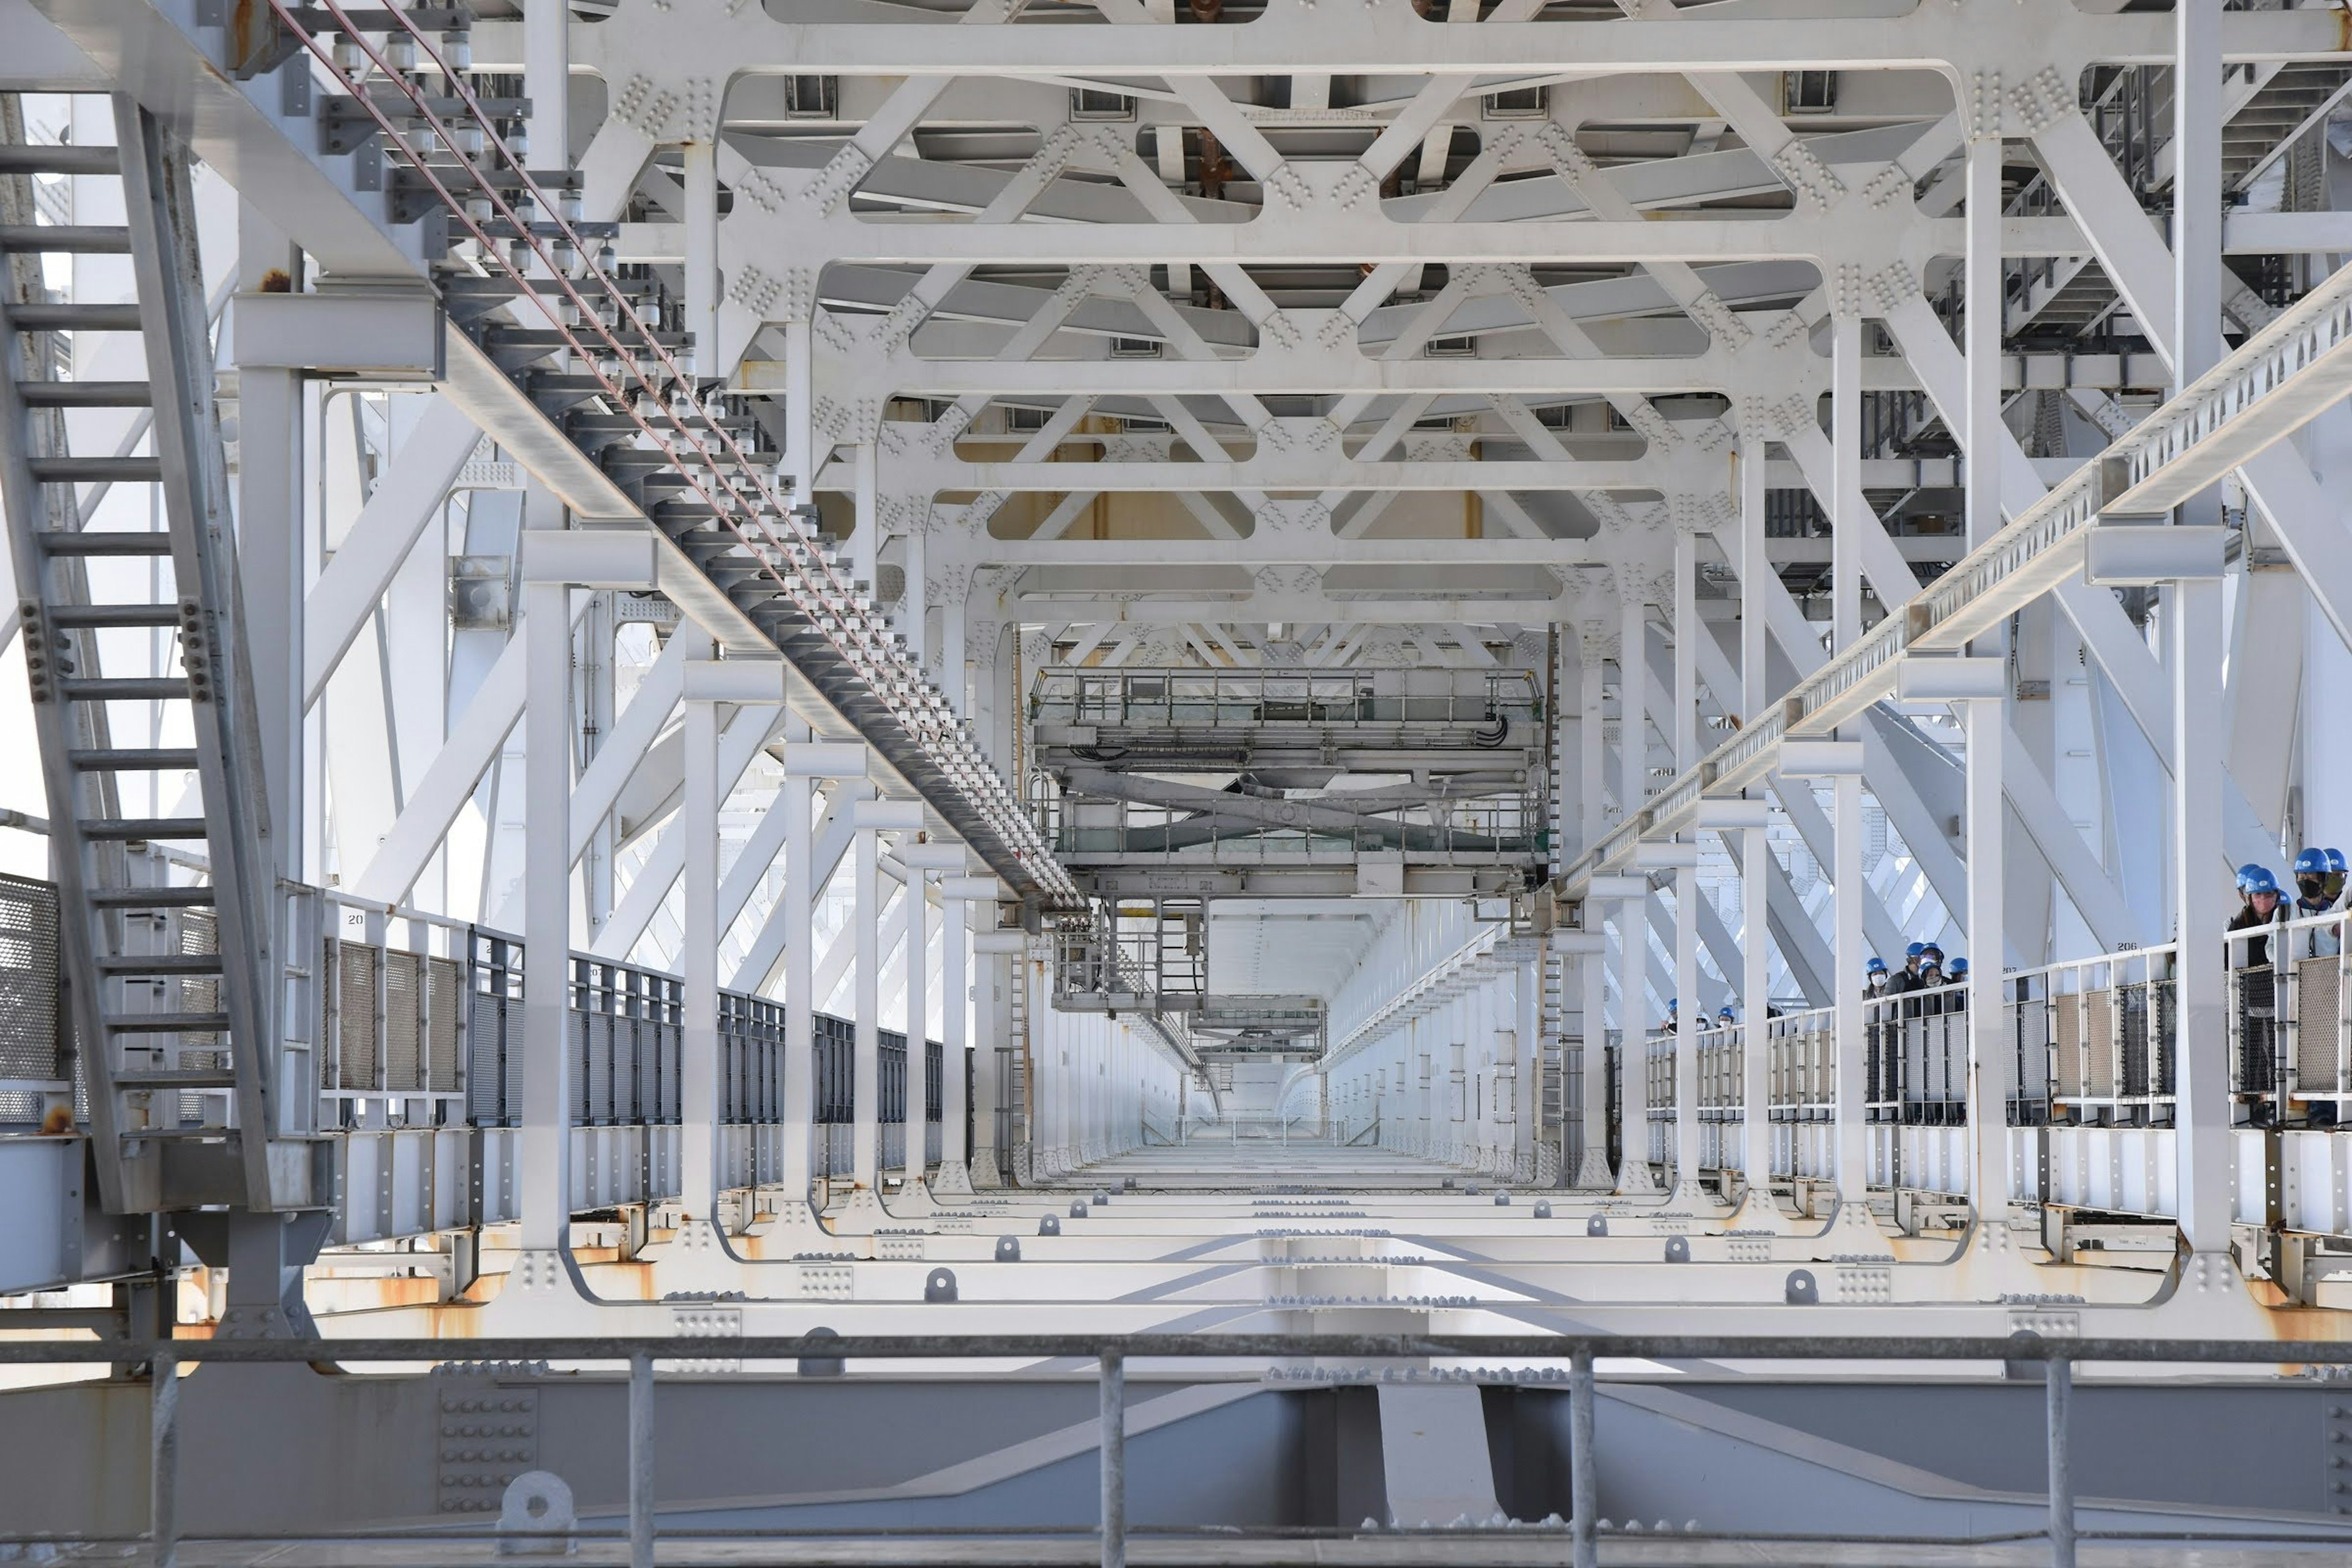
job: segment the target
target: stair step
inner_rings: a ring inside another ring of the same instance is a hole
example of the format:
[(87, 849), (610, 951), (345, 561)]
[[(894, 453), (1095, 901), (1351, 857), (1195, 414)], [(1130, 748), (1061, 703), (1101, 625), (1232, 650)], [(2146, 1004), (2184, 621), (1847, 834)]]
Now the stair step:
[(79, 825), (83, 836), (93, 839), (131, 841), (140, 840), (190, 840), (205, 838), (209, 833), (204, 817), (126, 817), (84, 821)]
[(45, 483), (160, 482), (162, 476), (161, 459), (154, 457), (68, 457), (31, 458), (27, 466), (35, 481)]
[(179, 605), (167, 604), (108, 604), (104, 605), (66, 605), (51, 606), (45, 614), (51, 626), (66, 628), (103, 627), (177, 627), (181, 619)]
[(119, 1089), (232, 1089), (237, 1086), (233, 1068), (167, 1068), (122, 1070), (114, 1075), (114, 1087)]
[(108, 1016), (101, 1020), (103, 1027), (116, 1033), (222, 1033), (229, 1028), (229, 1017), (225, 1012), (163, 1012)]
[(120, 173), (118, 149), (110, 146), (20, 144), (0, 145), (0, 173), (109, 175)]
[(169, 532), (158, 531), (84, 530), (80, 531), (44, 531), (35, 537), (43, 550), (51, 555), (96, 556), (159, 556), (172, 553), (172, 541)]
[(215, 953), (166, 953), (114, 955), (101, 956), (96, 962), (96, 968), (102, 974), (148, 976), (216, 975), (222, 973), (220, 956)]
[(38, 407), (142, 407), (152, 405), (152, 385), (147, 382), (33, 380), (18, 384), (19, 395), (27, 405)]
[(186, 699), (189, 686), (184, 677), (124, 677), (64, 679), (58, 682), (59, 692), (68, 700), (86, 701), (170, 700)]
[(88, 773), (158, 772), (196, 768), (200, 760), (196, 750), (175, 748), (116, 748), (109, 749), (77, 750), (69, 753), (70, 765), (77, 771)]
[(111, 226), (53, 225), (0, 225), (0, 252), (53, 254), (129, 254), (130, 237), (127, 227)]
[(88, 304), (42, 301), (7, 305), (5, 313), (12, 324), (21, 331), (108, 331), (136, 332), (142, 329), (137, 304)]
[(95, 889), (87, 893), (88, 900), (94, 907), (119, 909), (205, 908), (215, 903), (214, 890), (208, 886), (184, 886), (180, 887), (161, 887)]

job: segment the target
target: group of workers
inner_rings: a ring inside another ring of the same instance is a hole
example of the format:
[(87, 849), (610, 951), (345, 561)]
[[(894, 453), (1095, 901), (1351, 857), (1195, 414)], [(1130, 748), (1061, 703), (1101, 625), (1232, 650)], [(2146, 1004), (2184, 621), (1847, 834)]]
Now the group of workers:
[(1904, 968), (1893, 972), (1882, 958), (1873, 955), (1865, 963), (1865, 999), (1874, 1000), (1964, 983), (1969, 972), (1966, 957), (1953, 957), (1947, 965), (1945, 953), (1936, 942), (1914, 942), (1907, 946)]
[[(2293, 864), (2295, 897), (2288, 901), (2273, 873), (2256, 862), (2240, 867), (2236, 883), (2242, 905), (2227, 928), (2233, 933), (2345, 910), (2347, 863), (2344, 851), (2334, 848), (2305, 847)], [(2296, 931), (2292, 958), (2336, 955), (2342, 948), (2341, 926), (2320, 926)], [(2268, 932), (2231, 942), (2231, 963), (2243, 967), (2262, 967), (2271, 962)]]
[[(2296, 895), (2290, 902), (2271, 870), (2254, 862), (2239, 868), (2236, 883), (2242, 905), (2227, 928), (2234, 933), (2331, 912), (2352, 913), (2352, 900), (2347, 899), (2347, 860), (2343, 850), (2306, 847), (2297, 857), (2292, 868)], [(1904, 966), (1896, 971), (1874, 954), (1865, 964), (1865, 1000), (1876, 1000), (1958, 984), (1968, 978), (1969, 965), (1965, 956), (1948, 959), (1934, 942), (1914, 942), (1907, 946)], [(2307, 928), (2296, 933), (2294, 957), (2334, 956), (2342, 950), (2343, 930), (2337, 926)], [(2231, 960), (2241, 967), (2259, 967), (2270, 963), (2268, 933), (2232, 942)], [(1737, 1026), (1736, 1009), (1726, 1004), (1711, 1019), (1702, 1013), (1696, 1024), (1701, 1030), (1727, 1029)], [(1672, 1034), (1679, 1028), (1679, 997), (1669, 1000), (1662, 1029)]]

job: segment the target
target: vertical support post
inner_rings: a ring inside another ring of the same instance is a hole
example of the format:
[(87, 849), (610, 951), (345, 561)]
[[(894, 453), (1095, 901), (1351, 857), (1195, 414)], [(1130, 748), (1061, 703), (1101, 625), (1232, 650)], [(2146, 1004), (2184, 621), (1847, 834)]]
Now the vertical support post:
[[(2005, 972), (2005, 805), (2002, 782), (2008, 722), (2006, 696), (1966, 704), (1966, 768), (1967, 931), (1974, 956), (1968, 986), (1969, 1190), (1979, 1221), (1998, 1224), (2008, 1217), (2008, 1097), (2011, 1047), (2002, 977)], [(2008, 434), (2001, 420), (2005, 284), (2000, 249), (2003, 147), (1997, 126), (1990, 136), (1975, 136), (1966, 150), (1965, 226), (1966, 526), (1971, 546), (1990, 538), (2002, 526), (1999, 466)], [(1974, 640), (1973, 653), (2005, 660), (2006, 633), (1998, 630)]]
[(1099, 1413), (1101, 1563), (1104, 1568), (1125, 1568), (1127, 1542), (1126, 1504), (1124, 1359), (1120, 1352), (1108, 1349), (1101, 1353), (1098, 1365)]
[(1833, 781), (1833, 900), (1835, 966), (1833, 1030), (1833, 1130), (1837, 1190), (1842, 1207), (1853, 1205), (1849, 1218), (1863, 1215), (1867, 1199), (1867, 1160), (1865, 1019), (1860, 978), (1865, 961), (1862, 908), (1867, 892), (1862, 879), (1862, 779), (1858, 771), (1838, 774)]
[(718, 323), (719, 296), (718, 185), (715, 139), (687, 142), (681, 148), (686, 251), (685, 263), (686, 329), (691, 335), (690, 375), (705, 384), (723, 378), (727, 371), (719, 359)]
[(178, 1540), (176, 1497), (178, 1472), (177, 1410), (180, 1387), (176, 1357), (167, 1350), (158, 1353), (151, 1363), (151, 1459), (149, 1533), (152, 1568), (176, 1568)]
[(569, 587), (558, 581), (526, 585), (524, 626), (529, 692), (524, 718), (526, 818), (533, 825), (524, 847), (524, 1029), (519, 1195), (521, 1247), (527, 1251), (560, 1251), (568, 1245), (570, 1142), (568, 1126), (571, 1068), (567, 1014), (571, 984), (569, 826), (571, 777)]
[[(1589, 952), (1578, 958), (1580, 1025), (1582, 1040), (1580, 1069), (1584, 1149), (1574, 1181), (1578, 1188), (1606, 1191), (1615, 1184), (1607, 1161), (1608, 1123), (1606, 1059), (1605, 945), (1596, 942)], [(1606, 657), (1605, 626), (1596, 621), (1580, 628), (1580, 849), (1589, 849), (1599, 838), (1604, 827), (1604, 722), (1603, 661)], [(1598, 934), (1603, 922), (1589, 915), (1584, 929)]]
[(1980, 1223), (2005, 1222), (2009, 1210), (2008, 1104), (2012, 1047), (2004, 984), (2005, 816), (2002, 775), (2008, 723), (2003, 700), (1982, 700), (1967, 704), (1966, 816), (1969, 940), (1976, 954), (1968, 978), (1969, 1121), (1970, 1194)]
[(1861, 637), (1861, 561), (1863, 529), (1879, 526), (1868, 512), (1862, 485), (1861, 422), (1862, 383), (1861, 378), (1862, 317), (1850, 311), (1854, 301), (1843, 301), (1849, 308), (1833, 315), (1832, 338), (1832, 651), (1843, 651)]
[[(1618, 1123), (1621, 1156), (1618, 1176), (1619, 1191), (1645, 1192), (1654, 1189), (1647, 1163), (1644, 1047), (1648, 1005), (1648, 905), (1646, 896), (1623, 901), (1619, 906), (1621, 1049)], [(1620, 673), (1620, 809), (1626, 816), (1642, 810), (1647, 794), (1646, 617), (1643, 593), (1628, 592), (1623, 598), (1618, 661)]]
[(783, 848), (785, 1051), (781, 1165), (783, 1202), (796, 1217), (808, 1202), (813, 1184), (812, 1138), (814, 1127), (814, 1028), (812, 908), (816, 892), (812, 864), (812, 784), (810, 775), (791, 764), (811, 740), (807, 721), (796, 717), (788, 721), (784, 752), (787, 768), (774, 809), (785, 813)]
[(1598, 1521), (1598, 1489), (1596, 1462), (1595, 1376), (1593, 1353), (1589, 1345), (1580, 1345), (1571, 1352), (1570, 1429), (1571, 1498), (1571, 1568), (1598, 1568), (1597, 1531)]
[(638, 1352), (630, 1356), (627, 1403), (628, 1467), (628, 1519), (631, 1568), (655, 1568), (655, 1388), (653, 1358), (649, 1352)]
[(877, 1187), (880, 1080), (879, 1068), (879, 931), (881, 913), (878, 831), (861, 816), (854, 832), (853, 969), (854, 1020), (853, 1079), (853, 1185), (858, 1191), (871, 1193)]
[(1512, 1148), (1514, 1179), (1530, 1182), (1541, 1182), (1538, 1149), (1542, 1138), (1541, 1084), (1544, 1042), (1542, 1037), (1543, 1011), (1542, 995), (1549, 959), (1539, 944), (1532, 955), (1522, 960), (1517, 977), (1517, 1005), (1514, 1066), (1516, 1098)]
[(2062, 1353), (2052, 1355), (2046, 1363), (2045, 1380), (2049, 1521), (2048, 1531), (2053, 1568), (2076, 1568), (2076, 1523), (2070, 1447), (2072, 1373), (2070, 1358)]
[[(1690, 847), (1691, 863), (1675, 868), (1675, 973), (1672, 986), (1690, 1005), (1678, 1009), (1673, 1078), (1675, 1096), (1675, 1148), (1677, 1190), (1694, 1197), (1698, 1189), (1701, 1141), (1698, 1106), (1700, 1032), (1706, 1018), (1706, 1003), (1699, 991), (1697, 908), (1699, 896), (1696, 842)], [(1672, 735), (1677, 772), (1693, 768), (1698, 761), (1696, 637), (1711, 635), (1699, 623), (1696, 595), (1697, 531), (1684, 526), (1676, 531), (1674, 567), (1675, 715)]]
[[(1739, 1003), (1742, 1034), (1742, 1168), (1750, 1204), (1770, 1207), (1771, 1126), (1769, 1121), (1769, 846), (1767, 828), (1751, 826), (1741, 830), (1742, 971)], [(1738, 479), (1740, 501), (1740, 712), (1751, 721), (1762, 713), (1767, 702), (1767, 613), (1763, 574), (1771, 571), (1766, 549), (1766, 442), (1753, 434), (1743, 437), (1738, 454)], [(1768, 791), (1757, 786), (1747, 791), (1748, 799), (1767, 809)]]
[(929, 1108), (927, 1078), (929, 993), (928, 983), (929, 914), (927, 889), (928, 874), (910, 861), (906, 861), (904, 896), (908, 901), (903, 936), (903, 963), (905, 981), (907, 1058), (904, 1110), (906, 1120), (902, 1167), (902, 1198), (917, 1199), (921, 1191), (927, 1169), (925, 1143)]
[[(792, 481), (793, 504), (814, 507), (814, 476), (816, 470), (815, 438), (813, 414), (813, 325), (809, 320), (788, 320), (783, 323), (785, 379), (783, 463)], [(812, 298), (805, 308), (812, 313), (818, 308)]]
[(684, 834), (682, 934), (679, 954), (682, 996), (680, 1069), (680, 1118), (681, 1196), (685, 1222), (718, 1223), (719, 1119), (716, 903), (718, 879), (719, 812), (722, 786), (718, 777), (718, 714), (713, 701), (690, 700), (683, 705), (683, 794), (680, 826)]
[(967, 1124), (970, 1111), (967, 1079), (971, 1014), (968, 950), (968, 899), (952, 879), (943, 884), (944, 902), (941, 944), (942, 1014), (942, 1093), (940, 1186), (945, 1191), (961, 1194), (969, 1190)]
[(570, 7), (557, 5), (527, 8), (524, 19), (525, 92), (532, 107), (529, 125), (531, 156), (526, 161), (535, 169), (554, 169), (570, 167), (568, 100), (570, 64)]
[[(2230, 1247), (2231, 1163), (2224, 903), (2219, 879), (2226, 862), (2221, 835), (2223, 783), (2221, 756), (2223, 642), (2221, 585), (2213, 580), (2181, 580), (2169, 585), (2168, 652), (2173, 689), (2173, 880), (2178, 919), (2176, 1104), (2180, 1229), (2194, 1252), (2223, 1254)], [(2175, 386), (2186, 386), (2221, 358), (2221, 156), (2222, 65), (2220, 49), (2221, 0), (2177, 0), (2174, 123)], [(2216, 495), (2209, 491), (2182, 505), (2177, 521), (2218, 522)]]

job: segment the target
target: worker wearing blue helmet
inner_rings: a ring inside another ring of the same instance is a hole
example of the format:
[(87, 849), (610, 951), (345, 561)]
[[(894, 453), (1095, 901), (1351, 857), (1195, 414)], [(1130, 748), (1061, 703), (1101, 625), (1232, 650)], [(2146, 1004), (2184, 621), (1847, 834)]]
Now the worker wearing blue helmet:
[(1865, 1000), (1887, 995), (1891, 978), (1885, 960), (1874, 955), (1865, 962)]
[[(2282, 894), (2274, 877), (2265, 867), (2252, 865), (2242, 869), (2240, 883), (2245, 904), (2227, 927), (2231, 933), (2270, 927), (2279, 916)], [(2235, 964), (2251, 967), (2266, 965), (2270, 963), (2268, 935), (2255, 935), (2230, 944), (2230, 957)]]
[[(2328, 913), (2336, 904), (2326, 890), (2329, 879), (2328, 851), (2309, 846), (2299, 854), (2294, 864), (2295, 896), (2289, 916), (2297, 921)], [(2294, 934), (2293, 957), (2336, 957), (2342, 949), (2341, 925), (2332, 924), (2302, 928)]]
[(2330, 847), (2324, 851), (2327, 860), (2327, 875), (2324, 889), (2330, 901), (2343, 898), (2347, 881), (2347, 863), (2344, 851)]

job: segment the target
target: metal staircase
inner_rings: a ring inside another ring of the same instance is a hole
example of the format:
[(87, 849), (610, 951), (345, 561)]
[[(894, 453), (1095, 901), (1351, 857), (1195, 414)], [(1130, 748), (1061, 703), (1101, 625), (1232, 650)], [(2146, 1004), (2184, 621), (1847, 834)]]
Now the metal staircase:
[[(274, 883), (247, 676), (238, 641), (231, 529), (187, 156), (128, 98), (114, 100), (115, 147), (37, 145), (26, 138), (20, 101), (8, 99), (0, 156), (0, 246), (9, 263), (0, 341), (0, 476), (47, 795), (82, 1106), (107, 1209), (139, 1213), (226, 1204), (259, 1209), (299, 1208), (322, 1201), (310, 1145), (280, 1136), (282, 1106), (309, 1099), (278, 1080), (268, 1004)], [(42, 174), (120, 181), (123, 222), (99, 226), (46, 221), (35, 187)], [(129, 256), (135, 304), (55, 299), (48, 271), (104, 256)], [(105, 380), (79, 373), (119, 357), (127, 363)], [(161, 520), (161, 527), (116, 526), (122, 518)]]

